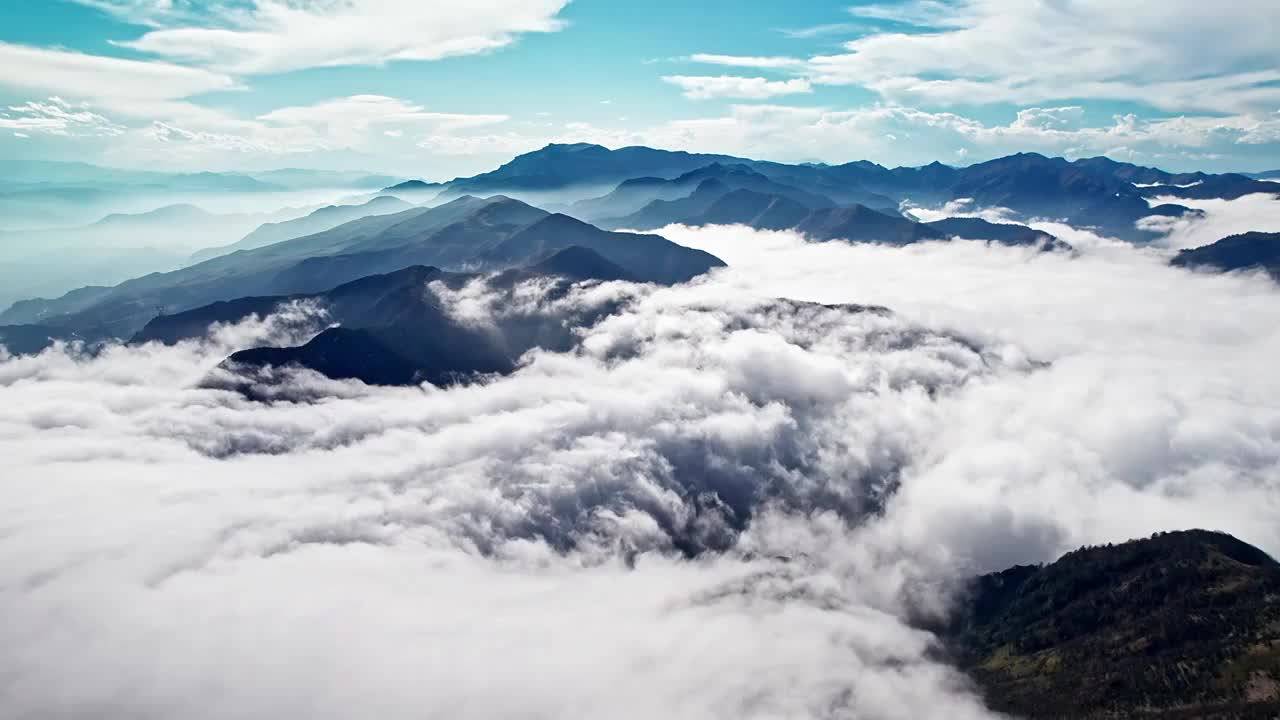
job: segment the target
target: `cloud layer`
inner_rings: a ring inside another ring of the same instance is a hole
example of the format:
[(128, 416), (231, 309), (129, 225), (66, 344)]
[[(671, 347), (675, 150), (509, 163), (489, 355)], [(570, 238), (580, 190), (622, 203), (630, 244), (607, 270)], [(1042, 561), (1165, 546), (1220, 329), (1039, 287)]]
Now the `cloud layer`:
[(961, 678), (930, 658), (931, 637), (909, 627), (909, 617), (938, 611), (967, 573), (1051, 558), (1069, 547), (1196, 525), (1226, 529), (1273, 552), (1279, 551), (1280, 386), (1267, 362), (1280, 352), (1280, 290), (1262, 277), (1201, 275), (1168, 267), (1157, 253), (1102, 246), (1079, 257), (963, 242), (893, 248), (804, 243), (792, 234), (671, 227), (667, 237), (723, 256), (731, 266), (692, 286), (660, 289), (619, 283), (589, 284), (558, 298), (531, 284), (501, 303), (480, 283), (449, 299), (451, 311), (480, 325), (495, 313), (616, 308), (582, 331), (573, 352), (533, 352), (513, 376), (452, 390), (371, 388), (299, 374), (283, 378), (314, 401), (254, 403), (201, 382), (232, 347), (297, 341), (325, 322), (315, 307), (216, 331), (206, 342), (116, 349), (89, 358), (68, 349), (0, 361), (0, 451), (8, 462), (0, 511), (1, 714), (61, 718), (103, 714), (136, 717), (500, 717), (924, 717), (945, 706), (951, 718), (987, 717)]

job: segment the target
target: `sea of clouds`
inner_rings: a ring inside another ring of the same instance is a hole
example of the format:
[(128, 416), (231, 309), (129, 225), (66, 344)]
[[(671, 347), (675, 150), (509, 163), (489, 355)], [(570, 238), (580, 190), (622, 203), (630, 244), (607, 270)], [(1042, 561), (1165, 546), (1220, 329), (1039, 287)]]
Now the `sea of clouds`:
[(918, 620), (945, 616), (971, 574), (1052, 559), (1069, 548), (1198, 526), (1228, 531), (1275, 554), (1280, 548), (1280, 287), (1261, 274), (1205, 275), (1167, 266), (1167, 252), (1098, 242), (1073, 255), (960, 241), (895, 247), (805, 242), (793, 233), (671, 226), (662, 235), (721, 256), (730, 267), (675, 289), (593, 282), (553, 297), (535, 282), (506, 295), (478, 282), (446, 298), (456, 319), (482, 326), (500, 315), (566, 312), (593, 317), (569, 352), (532, 351), (514, 374), (454, 388), (376, 388), (294, 372), (278, 377), (292, 399), (258, 403), (216, 382), (228, 352), (263, 343), (294, 344), (324, 326), (323, 308), (300, 305), (174, 346), (118, 347), (90, 355), (62, 345), (36, 357), (0, 357), (0, 717), (307, 718), (851, 718), (990, 717), (968, 682), (944, 662)]

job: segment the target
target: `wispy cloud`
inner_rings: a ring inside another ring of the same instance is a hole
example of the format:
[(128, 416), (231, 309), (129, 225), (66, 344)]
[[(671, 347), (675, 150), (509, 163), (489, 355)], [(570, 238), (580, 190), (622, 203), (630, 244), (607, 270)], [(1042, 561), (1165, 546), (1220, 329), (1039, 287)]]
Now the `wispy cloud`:
[(805, 67), (805, 61), (801, 59), (781, 56), (742, 56), (699, 53), (688, 57), (691, 62), (759, 69), (799, 69)]
[(881, 32), (847, 42), (844, 53), (812, 57), (809, 75), (814, 82), (865, 86), (895, 101), (955, 105), (1002, 103), (1026, 104), (1089, 98), (1138, 102), (1171, 111), (1247, 112), (1273, 108), (1280, 103), (1280, 50), (1257, 28), (1280, 23), (1280, 6), (1266, 0), (1241, 0), (1228, 12), (1196, 2), (1167, 2), (1157, 14), (1142, 0), (1125, 0), (1104, 5), (1082, 0), (1036, 4), (1017, 0), (925, 0), (902, 4), (856, 7), (858, 16), (929, 26), (932, 33)]
[(30, 132), (64, 136), (118, 136), (126, 129), (82, 105), (76, 106), (58, 97), (52, 97), (44, 101), (29, 101), (21, 105), (10, 106), (7, 111), (0, 111), (0, 128), (12, 129), (18, 137), (28, 137)]
[(79, 100), (91, 100), (116, 112), (143, 115), (163, 109), (170, 111), (180, 106), (180, 101), (195, 95), (237, 89), (238, 83), (229, 75), (165, 62), (143, 61), (0, 42), (0, 65), (8, 70), (0, 76), (0, 87)]
[(788, 37), (795, 39), (808, 39), (830, 35), (845, 35), (864, 32), (868, 29), (868, 25), (857, 23), (831, 23), (827, 24), (792, 29), (782, 28), (777, 31)]
[(777, 96), (811, 92), (810, 82), (803, 79), (792, 79), (781, 81), (772, 81), (762, 77), (722, 76), (664, 76), (662, 81), (682, 87), (684, 96), (691, 99), (733, 98), (738, 99), (767, 99)]
[(96, 6), (116, 7), (117, 11), (154, 27), (137, 39), (120, 41), (121, 45), (147, 53), (236, 74), (276, 73), (305, 68), (379, 64), (399, 60), (430, 60), (487, 52), (511, 45), (520, 34), (558, 31), (565, 24), (556, 17), (569, 0), (491, 0), (477, 5), (438, 0), (350, 0), (339, 3), (317, 0), (290, 2), (282, 0), (254, 0), (246, 5), (212, 5), (199, 12), (176, 12), (171, 2), (92, 0)]

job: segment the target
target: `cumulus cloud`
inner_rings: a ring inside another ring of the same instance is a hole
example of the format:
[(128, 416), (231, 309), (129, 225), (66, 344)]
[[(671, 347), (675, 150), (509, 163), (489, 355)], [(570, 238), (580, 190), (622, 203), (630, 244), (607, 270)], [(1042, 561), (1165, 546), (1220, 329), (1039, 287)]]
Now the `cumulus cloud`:
[(223, 329), (201, 343), (118, 348), (87, 356), (65, 348), (0, 361), (0, 448), (8, 464), (0, 521), (0, 634), (6, 710), (20, 716), (245, 717), (455, 716), (764, 717), (920, 718), (944, 707), (952, 718), (988, 717), (962, 678), (936, 660), (911, 617), (944, 611), (949, 591), (968, 573), (1050, 558), (1069, 547), (1180, 527), (1213, 526), (1279, 551), (1280, 385), (1266, 363), (1280, 352), (1280, 290), (1261, 277), (1203, 275), (1168, 267), (1157, 253), (1106, 247), (1076, 257), (960, 241), (899, 248), (804, 242), (792, 233), (667, 227), (670, 239), (711, 251), (731, 263), (699, 283), (671, 288), (592, 282), (555, 297), (535, 283), (504, 297), (480, 281), (442, 298), (453, 315), (480, 324), (508, 313), (611, 308), (578, 328), (572, 350), (531, 352), (513, 375), (455, 388), (374, 388), (286, 370), (278, 379), (314, 399), (255, 403), (206, 381), (234, 346), (298, 341), (325, 322), (317, 307)]
[(662, 81), (682, 87), (684, 96), (691, 99), (735, 98), (744, 99), (765, 99), (777, 96), (811, 92), (810, 82), (801, 78), (779, 81), (771, 81), (763, 77), (717, 76), (664, 76)]

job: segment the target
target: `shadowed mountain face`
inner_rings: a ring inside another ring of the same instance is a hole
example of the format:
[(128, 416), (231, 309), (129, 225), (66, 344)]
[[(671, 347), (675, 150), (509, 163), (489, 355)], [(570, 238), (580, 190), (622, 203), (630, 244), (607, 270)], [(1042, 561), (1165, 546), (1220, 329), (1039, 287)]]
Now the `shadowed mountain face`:
[(1251, 232), (1228, 237), (1206, 246), (1180, 251), (1171, 262), (1177, 266), (1193, 268), (1207, 268), (1227, 271), (1260, 269), (1265, 271), (1274, 279), (1280, 282), (1280, 233)]
[(1008, 245), (1016, 245), (1039, 246), (1047, 250), (1071, 250), (1070, 245), (1048, 233), (1021, 225), (1001, 223), (994, 223), (978, 218), (948, 218), (923, 224), (949, 237), (986, 240)]
[(1274, 718), (1280, 711), (1280, 566), (1262, 551), (1227, 535), (1203, 530), (1162, 534), (1116, 546), (1094, 547), (1074, 551), (1048, 566), (1022, 566), (979, 578), (962, 612), (947, 633), (949, 647), (978, 684), (991, 708), (1029, 718)]
[(520, 355), (534, 347), (563, 351), (574, 343), (574, 328), (609, 310), (609, 305), (580, 313), (572, 309), (543, 312), (497, 314), (487, 322), (475, 322), (452, 310), (455, 295), (476, 284), (476, 290), (504, 299), (503, 306), (516, 304), (510, 296), (517, 284), (537, 277), (554, 283), (544, 290), (548, 301), (565, 296), (573, 282), (622, 279), (626, 272), (590, 248), (572, 247), (560, 251), (530, 267), (510, 270), (493, 276), (447, 273), (432, 267), (416, 266), (359, 279), (318, 294), (240, 298), (154, 319), (130, 341), (173, 343), (204, 336), (213, 323), (235, 323), (253, 315), (266, 316), (291, 303), (308, 303), (323, 314), (324, 322), (331, 325), (302, 346), (282, 348), (258, 348), (234, 353), (227, 365), (253, 378), (275, 367), (294, 366), (309, 368), (334, 379), (358, 379), (369, 384), (400, 385), (423, 382), (444, 385), (487, 374), (512, 372)]
[(4, 323), (47, 325), (99, 336), (129, 336), (162, 310), (171, 313), (237, 297), (315, 293), (364, 276), (386, 273), (418, 264), (458, 270), (494, 270), (531, 264), (558, 250), (574, 246), (591, 249), (638, 281), (665, 283), (682, 282), (724, 263), (704, 252), (685, 248), (657, 236), (610, 233), (564, 216), (555, 216), (505, 196), (483, 199), (466, 196), (436, 208), (416, 208), (393, 214), (360, 218), (326, 231), (212, 259), (178, 271), (141, 277), (96, 294), (74, 293), (57, 300), (18, 302), (0, 317)]

